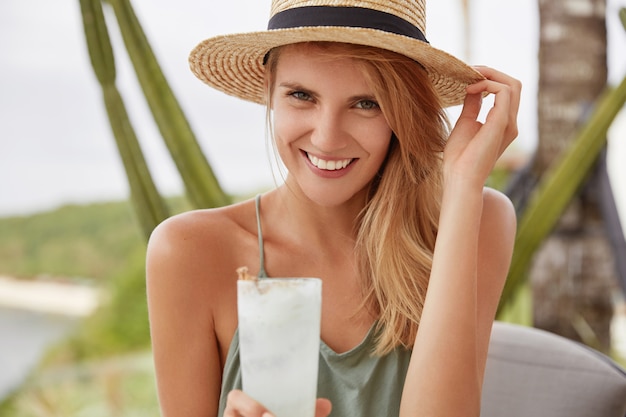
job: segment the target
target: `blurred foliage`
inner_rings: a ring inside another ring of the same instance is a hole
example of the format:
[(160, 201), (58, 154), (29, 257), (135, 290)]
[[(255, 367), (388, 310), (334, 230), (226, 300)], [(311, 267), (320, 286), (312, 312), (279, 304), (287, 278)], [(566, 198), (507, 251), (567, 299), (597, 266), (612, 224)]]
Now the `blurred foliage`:
[[(151, 356), (145, 282), (145, 242), (134, 220), (130, 202), (112, 202), (77, 206), (66, 206), (49, 212), (20, 217), (0, 218), (0, 274), (17, 275), (25, 279), (43, 275), (90, 277), (108, 296), (94, 314), (84, 320), (73, 334), (51, 349), (24, 385), (10, 397), (0, 401), (0, 416), (22, 417), (61, 416), (65, 417), (134, 416), (157, 415), (158, 409)], [(168, 199), (171, 213), (179, 213), (190, 209), (184, 196)], [(250, 198), (257, 192), (231, 198), (236, 201)]]
[(37, 374), (37, 378), (33, 378), (17, 393), (11, 399), (0, 404), (0, 416), (17, 417), (132, 417), (159, 416), (159, 411), (151, 355), (147, 353), (119, 356), (99, 361), (92, 361), (70, 366), (59, 366), (51, 367)]
[(116, 275), (105, 284), (106, 294), (105, 300), (95, 313), (83, 321), (77, 331), (73, 334), (57, 348), (52, 350), (43, 364), (65, 362), (72, 363), (97, 358), (101, 358), (149, 348), (150, 340), (146, 295), (145, 274), (145, 251), (138, 251), (129, 256), (129, 261), (123, 272)]
[[(149, 350), (150, 339), (146, 298), (145, 273), (145, 242), (133, 220), (130, 203), (120, 202), (65, 207), (49, 212), (26, 217), (0, 219), (0, 233), (1, 273), (12, 274), (19, 270), (22, 276), (37, 275), (51, 271), (56, 275), (94, 276), (97, 284), (105, 294), (104, 301), (95, 313), (83, 320), (71, 335), (52, 348), (20, 390), (0, 404), (0, 415), (16, 417), (57, 416), (96, 416), (129, 415), (131, 409), (141, 410), (133, 415), (141, 415), (152, 407), (152, 416), (158, 412), (154, 387), (154, 379), (149, 356), (143, 359), (144, 365), (138, 370), (136, 360), (114, 372), (111, 367), (98, 364), (127, 356), (131, 352), (145, 352)], [(184, 210), (184, 199), (172, 200), (178, 211)], [(111, 412), (121, 408), (125, 410), (123, 414)], [(11, 250), (13, 256), (5, 256)]]
[[(109, 202), (81, 206), (77, 205), (67, 205), (52, 211), (26, 216), (0, 218), (0, 274), (21, 278), (31, 278), (43, 275), (55, 276), (78, 280), (85, 279), (100, 281), (121, 273), (125, 267), (130, 254), (145, 249), (145, 241), (134, 219), (134, 214), (129, 202)], [(167, 201), (173, 212), (180, 212), (189, 208), (183, 198), (172, 198)]]
[(119, 272), (124, 268), (128, 254), (144, 248), (145, 244), (134, 221), (131, 206), (126, 202), (96, 204), (85, 206), (70, 205), (48, 212), (22, 217), (0, 218), (0, 274), (28, 278), (46, 275), (79, 279), (83, 277), (99, 281)]

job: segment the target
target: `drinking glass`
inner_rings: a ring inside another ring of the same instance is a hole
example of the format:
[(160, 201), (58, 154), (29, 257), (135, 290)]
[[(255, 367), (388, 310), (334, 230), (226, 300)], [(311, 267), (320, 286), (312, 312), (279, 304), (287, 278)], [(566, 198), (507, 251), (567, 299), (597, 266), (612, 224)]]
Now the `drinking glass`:
[(321, 307), (321, 280), (317, 278), (262, 278), (254, 281), (238, 280), (238, 308), (240, 355), (243, 391), (265, 406), (277, 417), (314, 417), (317, 387), (320, 335)]

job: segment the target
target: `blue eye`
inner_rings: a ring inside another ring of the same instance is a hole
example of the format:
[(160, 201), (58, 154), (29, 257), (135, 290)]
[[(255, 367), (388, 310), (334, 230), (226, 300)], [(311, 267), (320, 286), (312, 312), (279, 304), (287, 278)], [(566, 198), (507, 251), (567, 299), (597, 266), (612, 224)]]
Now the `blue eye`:
[(359, 101), (356, 105), (356, 107), (360, 109), (369, 110), (378, 109), (379, 107), (378, 103), (372, 100), (361, 100), (363, 101)]
[(309, 101), (311, 98), (309, 94), (302, 91), (293, 91), (294, 92), (290, 92), (288, 95), (293, 97), (298, 100)]

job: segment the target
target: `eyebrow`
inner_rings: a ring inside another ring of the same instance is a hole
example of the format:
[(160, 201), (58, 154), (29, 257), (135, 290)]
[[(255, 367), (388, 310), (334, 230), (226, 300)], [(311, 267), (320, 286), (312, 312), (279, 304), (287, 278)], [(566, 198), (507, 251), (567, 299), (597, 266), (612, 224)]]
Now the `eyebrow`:
[(360, 95), (352, 96), (350, 99), (350, 101), (358, 102), (361, 101), (372, 101), (376, 102), (378, 101), (374, 95), (370, 94), (366, 94), (364, 95)]
[(283, 82), (279, 84), (279, 87), (286, 88), (291, 90), (295, 90), (302, 91), (308, 93), (312, 95), (317, 95), (314, 91), (308, 88), (307, 88), (300, 84), (296, 82)]

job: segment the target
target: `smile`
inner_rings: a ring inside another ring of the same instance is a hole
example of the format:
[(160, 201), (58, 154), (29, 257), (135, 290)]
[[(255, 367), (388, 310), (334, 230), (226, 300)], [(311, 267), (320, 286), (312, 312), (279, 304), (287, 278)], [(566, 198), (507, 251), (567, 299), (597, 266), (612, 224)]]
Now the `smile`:
[(316, 167), (323, 170), (332, 171), (343, 169), (347, 167), (354, 159), (333, 160), (329, 160), (331, 161), (321, 159), (307, 153), (307, 156), (310, 162)]

